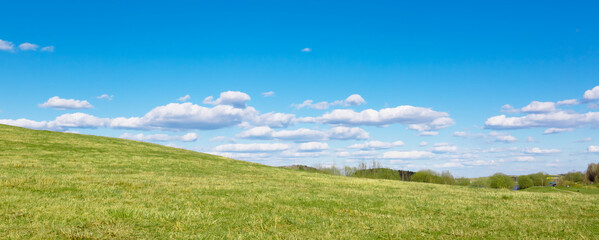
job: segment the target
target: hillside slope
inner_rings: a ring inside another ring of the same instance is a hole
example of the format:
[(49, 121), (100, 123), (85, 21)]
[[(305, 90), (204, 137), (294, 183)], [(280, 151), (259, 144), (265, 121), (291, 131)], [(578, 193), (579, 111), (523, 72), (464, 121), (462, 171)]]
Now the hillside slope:
[(145, 238), (163, 239), (216, 238), (354, 238), (358, 239), (379, 238), (460, 238), (562, 238), (593, 239), (599, 236), (599, 199), (595, 195), (521, 192), (393, 181), (352, 178), (277, 168), (152, 144), (119, 139), (74, 134), (32, 130), (0, 125), (0, 236), (11, 239), (52, 238), (91, 239), (116, 238), (134, 239)]

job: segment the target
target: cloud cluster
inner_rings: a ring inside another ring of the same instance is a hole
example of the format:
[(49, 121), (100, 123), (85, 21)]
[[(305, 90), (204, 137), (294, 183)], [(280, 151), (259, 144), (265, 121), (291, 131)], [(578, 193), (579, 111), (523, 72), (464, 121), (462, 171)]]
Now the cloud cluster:
[[(12, 42), (0, 39), (0, 51), (6, 51), (13, 52), (17, 49), (15, 49), (15, 44), (12, 43)], [(39, 47), (39, 45), (27, 42), (21, 44), (19, 44), (18, 47), (21, 51), (37, 51)], [(49, 52), (53, 52), (54, 50), (54, 46), (48, 46), (40, 48), (40, 51)]]
[(232, 106), (236, 108), (246, 108), (247, 104), (247, 102), (251, 99), (249, 95), (245, 93), (237, 91), (227, 91), (221, 93), (219, 98), (215, 100), (212, 96), (206, 97), (203, 102), (203, 103), (207, 104), (216, 105), (228, 105)]
[(369, 150), (376, 149), (386, 149), (394, 147), (401, 146), (405, 145), (403, 141), (388, 142), (376, 141), (368, 141), (363, 143), (359, 143), (348, 146), (348, 148), (353, 149), (359, 149), (366, 150), (371, 149)]

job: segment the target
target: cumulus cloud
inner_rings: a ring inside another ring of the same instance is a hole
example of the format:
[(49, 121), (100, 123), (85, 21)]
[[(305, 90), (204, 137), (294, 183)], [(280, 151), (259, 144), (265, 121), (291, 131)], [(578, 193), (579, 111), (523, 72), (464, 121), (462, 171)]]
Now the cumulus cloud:
[(556, 112), (537, 114), (531, 114), (520, 117), (507, 117), (504, 115), (495, 116), (486, 120), (485, 127), (491, 129), (518, 129), (538, 127), (557, 128), (561, 128), (580, 127), (588, 124), (596, 126), (599, 126), (599, 112), (576, 113), (574, 112), (558, 111)]
[(495, 132), (491, 132), (490, 131), (489, 136), (495, 138), (496, 143), (497, 142), (501, 142), (508, 143), (518, 141), (516, 140), (518, 139), (511, 135), (506, 133)]
[(303, 128), (292, 130), (286, 130), (276, 131), (266, 126), (259, 127), (255, 127), (245, 130), (235, 136), (240, 138), (269, 140), (273, 139), (293, 141), (301, 142), (306, 141), (320, 141), (332, 139), (340, 140), (361, 139), (365, 139), (369, 137), (368, 133), (362, 129), (358, 128), (338, 127), (332, 128), (326, 131), (322, 131)]
[(366, 141), (368, 142), (354, 144), (349, 146), (348, 148), (357, 149), (364, 149), (362, 150), (371, 149), (386, 149), (398, 146), (403, 146), (405, 142), (401, 141), (390, 142), (374, 141)]
[(11, 42), (0, 39), (0, 50), (3, 51), (13, 51), (14, 49), (14, 44)]
[(185, 102), (189, 100), (191, 98), (190, 95), (187, 94), (187, 95), (180, 97), (177, 99), (178, 101)]
[(599, 146), (592, 145), (588, 147), (587, 150), (588, 152), (593, 153), (599, 153)]
[(9, 119), (0, 119), (0, 124), (4, 124), (9, 125), (34, 129), (41, 130), (64, 131), (70, 128), (94, 128), (105, 127), (110, 123), (110, 119), (104, 118), (99, 118), (88, 114), (82, 113), (71, 113), (58, 116), (55, 120), (51, 121), (37, 121), (25, 119), (19, 119), (15, 120)]
[(54, 96), (49, 99), (44, 103), (43, 104), (39, 104), (39, 107), (46, 108), (52, 108), (61, 110), (80, 109), (86, 109), (93, 108), (93, 107), (88, 101), (84, 100), (67, 99), (63, 99), (57, 96)]
[(458, 162), (445, 162), (447, 163), (439, 164), (435, 164), (434, 167), (439, 168), (459, 168), (464, 167), (464, 165)]
[(305, 143), (299, 144), (298, 151), (305, 152), (321, 151), (329, 149), (329, 145), (327, 143), (317, 142), (309, 142)]
[(392, 108), (387, 108), (379, 110), (368, 109), (358, 112), (351, 109), (337, 109), (318, 117), (307, 117), (298, 119), (299, 122), (337, 124), (355, 126), (361, 125), (380, 126), (399, 123), (409, 125), (409, 128), (420, 131), (438, 130), (453, 125), (454, 121), (450, 118), (448, 113), (434, 111), (428, 108), (416, 107), (405, 105)]
[(38, 45), (26, 42), (27, 43), (23, 43), (19, 45), (19, 48), (23, 51), (33, 51), (37, 50), (38, 46), (39, 47)]
[(267, 92), (263, 92), (262, 95), (264, 97), (271, 97), (275, 95), (275, 92), (273, 91), (269, 91)]
[(295, 120), (295, 115), (293, 114), (279, 113), (269, 112), (271, 113), (267, 113), (260, 115), (258, 115), (248, 120), (251, 121), (254, 125), (263, 126), (268, 126), (274, 128), (282, 128), (287, 127), (294, 124)]
[(121, 138), (139, 141), (175, 141), (190, 142), (195, 141), (198, 139), (198, 135), (195, 133), (188, 133), (184, 135), (176, 136), (171, 136), (164, 134), (149, 134), (151, 135), (137, 134), (125, 133), (119, 136), (119, 138)]
[(95, 97), (98, 99), (104, 99), (110, 101), (113, 99), (114, 95), (102, 94), (102, 95)]
[(344, 104), (346, 105), (353, 106), (358, 106), (364, 104), (366, 104), (366, 102), (360, 95), (356, 94), (353, 94), (344, 100)]
[(455, 146), (448, 143), (436, 143), (432, 149), (433, 152), (436, 153), (441, 153), (456, 152), (458, 148)]
[(383, 153), (383, 158), (388, 159), (415, 159), (430, 158), (435, 156), (435, 154), (431, 152), (425, 151), (390, 151)]
[(548, 135), (548, 134), (552, 134), (564, 132), (568, 132), (573, 131), (573, 128), (549, 128), (544, 131), (543, 134)]
[(536, 159), (535, 157), (531, 156), (518, 156), (520, 157), (516, 157), (515, 160), (519, 162), (528, 162), (535, 161)]
[(558, 149), (543, 149), (536, 147), (532, 148), (528, 148), (524, 150), (524, 153), (531, 154), (541, 155), (546, 154), (552, 154), (559, 153), (562, 151)]
[(207, 104), (216, 105), (230, 105), (236, 108), (244, 108), (248, 105), (245, 103), (251, 99), (249, 95), (245, 93), (237, 91), (227, 91), (221, 93), (219, 98), (215, 100), (214, 101), (212, 96), (206, 97), (203, 102), (203, 103)]
[(342, 127), (337, 127), (331, 128), (328, 132), (328, 138), (331, 139), (339, 140), (358, 139), (366, 139), (370, 138), (370, 136), (368, 132), (363, 129), (356, 127), (346, 127), (340, 126)]
[(54, 52), (55, 48), (54, 46), (48, 46), (41, 48), (40, 52), (41, 51), (46, 52)]
[(595, 100), (599, 99), (599, 86), (595, 86), (594, 88), (587, 90), (584, 92), (583, 97), (586, 100)]
[(555, 106), (556, 104), (552, 102), (545, 102), (533, 101), (528, 105), (522, 108), (520, 112), (527, 113), (545, 113), (557, 111), (556, 110)]
[(280, 143), (253, 143), (249, 144), (228, 144), (216, 146), (213, 151), (220, 152), (274, 152), (283, 151), (289, 149), (290, 147), (289, 145)]

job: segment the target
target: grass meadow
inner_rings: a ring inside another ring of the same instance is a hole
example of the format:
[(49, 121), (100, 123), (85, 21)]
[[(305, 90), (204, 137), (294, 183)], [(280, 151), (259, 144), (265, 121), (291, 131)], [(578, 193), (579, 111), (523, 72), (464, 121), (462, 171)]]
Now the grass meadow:
[(391, 239), (468, 238), (531, 239), (597, 239), (599, 235), (599, 195), (568, 191), (536, 192), (533, 187), (527, 191), (515, 191), (374, 179), (354, 178), (273, 167), (147, 143), (111, 138), (25, 129), (0, 125), (0, 239), (298, 239)]

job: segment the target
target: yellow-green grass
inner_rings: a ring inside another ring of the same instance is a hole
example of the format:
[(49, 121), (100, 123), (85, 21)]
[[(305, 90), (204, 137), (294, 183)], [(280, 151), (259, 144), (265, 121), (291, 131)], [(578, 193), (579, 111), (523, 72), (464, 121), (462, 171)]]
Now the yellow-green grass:
[(542, 238), (565, 239), (596, 239), (599, 234), (599, 198), (591, 194), (540, 193), (465, 187), (383, 180), (354, 178), (272, 167), (152, 144), (111, 138), (25, 129), (0, 125), (0, 239), (219, 239), (223, 238), (246, 239), (350, 239), (479, 238), (523, 239)]

